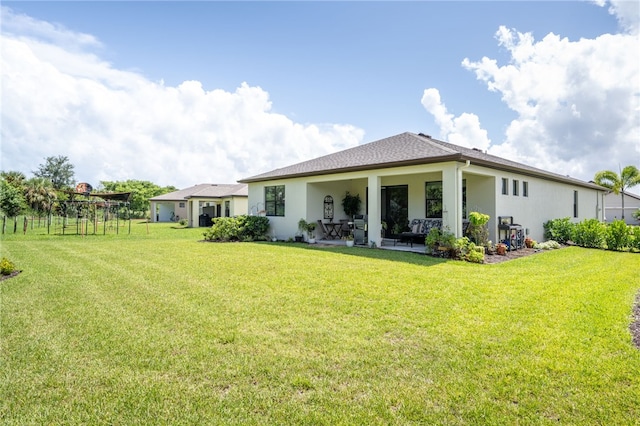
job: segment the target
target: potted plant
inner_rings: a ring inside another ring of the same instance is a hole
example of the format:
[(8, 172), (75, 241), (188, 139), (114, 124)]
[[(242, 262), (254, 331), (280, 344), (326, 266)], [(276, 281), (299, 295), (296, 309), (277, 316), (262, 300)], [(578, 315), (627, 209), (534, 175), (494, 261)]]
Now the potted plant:
[(348, 247), (353, 247), (354, 245), (354, 239), (353, 235), (350, 234), (345, 237), (346, 245)]
[(506, 251), (507, 247), (503, 242), (500, 242), (496, 244), (496, 253), (499, 255), (506, 255)]
[(525, 239), (525, 246), (528, 248), (533, 248), (535, 244), (535, 241), (529, 237), (527, 236)]
[(311, 245), (315, 243), (315, 238), (314, 233), (316, 226), (316, 224), (312, 222), (306, 222), (306, 220), (302, 218), (301, 218), (298, 223), (298, 228), (301, 232), (302, 234), (306, 233), (307, 235), (308, 241)]
[(342, 203), (343, 209), (346, 215), (351, 219), (360, 211), (361, 201), (359, 194), (352, 195), (347, 191), (344, 198), (342, 199)]

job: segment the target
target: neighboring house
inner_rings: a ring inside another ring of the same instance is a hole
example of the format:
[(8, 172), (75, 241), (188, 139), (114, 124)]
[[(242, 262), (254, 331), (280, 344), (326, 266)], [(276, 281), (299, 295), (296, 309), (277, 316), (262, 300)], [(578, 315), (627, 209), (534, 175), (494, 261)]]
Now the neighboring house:
[(247, 206), (248, 190), (246, 184), (200, 184), (188, 188), (154, 197), (150, 199), (152, 216), (152, 222), (163, 222), (178, 221), (182, 219), (188, 219), (188, 227), (210, 226), (212, 217), (231, 217), (248, 213)]
[(383, 220), (387, 222), (389, 234), (397, 222), (396, 230), (415, 218), (442, 218), (443, 225), (458, 236), (462, 235), (464, 221), (468, 212), (477, 211), (490, 215), (489, 229), (491, 241), (496, 241), (499, 236), (498, 216), (513, 217), (513, 223), (520, 224), (534, 240), (543, 240), (543, 223), (551, 219), (570, 217), (576, 222), (590, 218), (604, 219), (604, 204), (605, 189), (594, 184), (549, 172), (487, 154), (479, 150), (466, 148), (434, 139), (426, 135), (408, 132), (240, 180), (248, 184), (249, 205), (264, 205), (265, 214), (269, 216), (273, 234), (282, 239), (296, 235), (299, 218), (314, 222), (319, 219), (327, 220), (325, 214), (325, 199), (333, 202), (333, 222), (347, 218), (341, 204), (346, 192), (360, 195), (362, 202), (361, 214), (367, 214), (369, 241), (378, 242)]
[[(622, 195), (611, 192), (608, 192), (605, 198), (605, 221), (609, 223), (617, 219), (622, 219)], [(624, 196), (624, 209), (625, 223), (632, 225), (636, 225), (640, 224), (640, 221), (633, 216), (634, 213), (640, 209), (640, 196), (636, 194), (630, 193), (625, 191)]]

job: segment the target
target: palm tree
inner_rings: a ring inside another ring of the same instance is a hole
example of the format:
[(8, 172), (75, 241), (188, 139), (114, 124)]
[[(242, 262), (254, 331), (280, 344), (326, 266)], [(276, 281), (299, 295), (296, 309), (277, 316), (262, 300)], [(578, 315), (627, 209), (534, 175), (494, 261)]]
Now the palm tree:
[(27, 180), (24, 184), (24, 193), (25, 199), (31, 208), (39, 213), (38, 216), (40, 216), (40, 212), (47, 212), (50, 210), (52, 202), (57, 198), (56, 192), (50, 180), (45, 178), (34, 177), (34, 178)]
[(597, 172), (594, 178), (594, 182), (599, 185), (609, 189), (617, 195), (621, 193), (622, 201), (622, 218), (624, 221), (624, 191), (639, 184), (640, 184), (640, 170), (635, 166), (625, 166), (619, 175), (612, 171), (606, 170)]

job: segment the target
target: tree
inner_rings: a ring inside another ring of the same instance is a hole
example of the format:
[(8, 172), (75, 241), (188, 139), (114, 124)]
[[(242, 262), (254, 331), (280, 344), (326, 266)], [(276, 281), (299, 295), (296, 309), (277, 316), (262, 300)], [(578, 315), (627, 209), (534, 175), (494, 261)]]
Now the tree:
[(4, 172), (0, 172), (0, 177), (6, 181), (10, 185), (16, 188), (22, 188), (23, 184), (27, 177), (21, 172), (17, 171), (10, 171), (6, 172), (2, 171)]
[(55, 157), (47, 157), (45, 160), (45, 164), (41, 164), (37, 171), (33, 172), (35, 177), (44, 178), (49, 179), (56, 190), (66, 189), (74, 186), (75, 181), (74, 174), (74, 167), (66, 156), (57, 156)]
[(28, 204), (30, 208), (38, 212), (49, 211), (53, 202), (57, 199), (57, 195), (50, 180), (36, 177), (26, 181), (24, 184), (24, 195), (26, 203)]
[(17, 226), (15, 218), (24, 210), (24, 197), (21, 190), (10, 184), (3, 178), (0, 181), (0, 210), (10, 217), (14, 219), (14, 234)]
[(609, 189), (615, 193), (616, 195), (621, 194), (622, 200), (622, 218), (624, 221), (624, 194), (625, 190), (640, 184), (640, 170), (635, 166), (625, 166), (619, 175), (612, 171), (606, 170), (597, 172), (594, 178), (594, 182), (599, 185)]
[(161, 187), (149, 181), (128, 180), (126, 181), (101, 181), (100, 183), (106, 192), (131, 192), (130, 205), (130, 209), (133, 213), (133, 217), (144, 217), (149, 210), (150, 206), (149, 198), (178, 190), (174, 186)]

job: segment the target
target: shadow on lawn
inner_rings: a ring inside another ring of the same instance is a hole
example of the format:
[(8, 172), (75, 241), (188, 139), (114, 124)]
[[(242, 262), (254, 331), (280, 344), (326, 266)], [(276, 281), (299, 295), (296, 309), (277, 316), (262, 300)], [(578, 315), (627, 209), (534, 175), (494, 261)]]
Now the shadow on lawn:
[(421, 253), (402, 251), (397, 251), (378, 249), (373, 249), (366, 247), (356, 247), (328, 246), (324, 246), (302, 243), (275, 243), (284, 247), (288, 247), (307, 250), (316, 251), (330, 252), (365, 258), (403, 262), (416, 265), (425, 266), (431, 266), (441, 264), (448, 261), (453, 261), (450, 259), (445, 259), (437, 258)]

